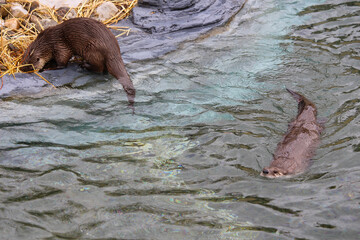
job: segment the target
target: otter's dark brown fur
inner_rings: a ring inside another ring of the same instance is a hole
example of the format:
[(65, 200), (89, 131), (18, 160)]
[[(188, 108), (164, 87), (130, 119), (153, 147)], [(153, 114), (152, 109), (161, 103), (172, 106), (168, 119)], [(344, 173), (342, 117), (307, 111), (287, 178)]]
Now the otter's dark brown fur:
[(282, 140), (277, 146), (277, 148), (274, 154), (274, 158), (269, 167), (265, 167), (261, 172), (261, 176), (272, 178), (297, 174), (306, 170), (310, 164), (310, 160), (314, 153), (320, 141), (320, 135), (323, 128), (318, 122), (316, 117), (317, 111), (315, 105), (303, 96), (288, 89), (286, 90), (298, 101), (298, 114), (295, 120), (290, 123), (287, 133)]
[(76, 18), (65, 21), (57, 26), (47, 28), (38, 35), (35, 41), (31, 43), (25, 52), (22, 59), (22, 64), (31, 64), (20, 69), (23, 71), (28, 71), (32, 70), (32, 65), (35, 69), (40, 70), (50, 65), (58, 69), (66, 67), (71, 57), (75, 55), (83, 58), (82, 66), (91, 71), (100, 72), (108, 72), (119, 80), (127, 94), (128, 99), (130, 103), (134, 103), (135, 93), (135, 89), (124, 65), (117, 40), (110, 30), (102, 23), (89, 18)]

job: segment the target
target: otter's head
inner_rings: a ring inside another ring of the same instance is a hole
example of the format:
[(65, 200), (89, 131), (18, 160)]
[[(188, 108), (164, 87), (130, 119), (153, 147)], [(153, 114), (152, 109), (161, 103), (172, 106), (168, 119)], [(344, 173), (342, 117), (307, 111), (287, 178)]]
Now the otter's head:
[(23, 55), (22, 59), (21, 64), (26, 66), (21, 67), (20, 70), (25, 72), (27, 71), (36, 70), (40, 70), (44, 67), (46, 63), (52, 59), (53, 57), (51, 46), (46, 40), (43, 34), (45, 32), (43, 32), (38, 35), (37, 39), (30, 44)]
[(287, 171), (283, 169), (276, 167), (264, 167), (260, 175), (269, 178), (273, 178), (282, 177), (287, 175)]

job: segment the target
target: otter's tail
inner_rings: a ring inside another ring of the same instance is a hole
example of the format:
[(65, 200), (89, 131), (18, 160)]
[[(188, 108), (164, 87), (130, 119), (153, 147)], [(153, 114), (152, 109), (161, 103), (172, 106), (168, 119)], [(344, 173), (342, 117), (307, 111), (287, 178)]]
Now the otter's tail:
[(113, 58), (113, 59), (106, 61), (106, 66), (109, 73), (116, 77), (123, 87), (127, 95), (128, 100), (131, 106), (135, 103), (134, 102), (136, 91), (130, 78), (127, 72), (124, 64), (121, 58)]
[(287, 88), (285, 89), (298, 101), (296, 102), (300, 102), (303, 101), (304, 97), (300, 94)]
[(295, 98), (298, 103), (298, 115), (302, 113), (302, 112), (306, 106), (311, 105), (315, 108), (315, 106), (307, 99), (302, 95), (298, 93), (287, 88), (285, 89)]

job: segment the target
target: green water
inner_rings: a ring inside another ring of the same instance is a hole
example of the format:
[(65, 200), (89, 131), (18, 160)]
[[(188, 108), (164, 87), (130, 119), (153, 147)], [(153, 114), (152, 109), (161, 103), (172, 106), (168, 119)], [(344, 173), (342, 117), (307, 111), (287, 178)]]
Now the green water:
[[(0, 100), (0, 239), (358, 239), (360, 234), (360, 168), (359, 164), (360, 112), (359, 88), (360, 66), (360, 6), (358, 2), (337, 0), (329, 1), (266, 1), (248, 0), (245, 6), (229, 25), (195, 41), (185, 43), (176, 51), (156, 59), (130, 63), (127, 67), (137, 90), (136, 114), (132, 114), (123, 91), (114, 78), (108, 81), (92, 81), (80, 87), (51, 89), (33, 95)], [(286, 131), (288, 122), (297, 114), (297, 104), (285, 90), (285, 86), (302, 93), (317, 105), (320, 118), (326, 119), (326, 130), (312, 165), (307, 172), (294, 178), (269, 180), (259, 176), (260, 170), (271, 162), (276, 145)]]

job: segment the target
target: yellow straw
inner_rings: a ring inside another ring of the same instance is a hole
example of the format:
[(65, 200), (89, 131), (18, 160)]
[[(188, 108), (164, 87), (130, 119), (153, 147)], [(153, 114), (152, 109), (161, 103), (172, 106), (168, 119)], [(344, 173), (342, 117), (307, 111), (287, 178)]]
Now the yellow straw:
[(49, 84), (55, 89), (57, 88), (51, 83), (43, 77), (37, 72), (34, 72), (34, 73), (45, 81)]

